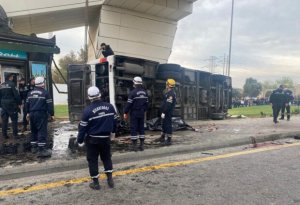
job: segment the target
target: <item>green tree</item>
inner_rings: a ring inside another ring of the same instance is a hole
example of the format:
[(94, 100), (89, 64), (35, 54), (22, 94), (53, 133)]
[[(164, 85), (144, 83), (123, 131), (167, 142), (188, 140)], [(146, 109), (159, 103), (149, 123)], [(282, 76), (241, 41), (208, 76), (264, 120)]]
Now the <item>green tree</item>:
[(252, 97), (256, 97), (261, 93), (262, 89), (262, 84), (257, 81), (256, 79), (252, 78), (247, 78), (245, 83), (243, 87), (244, 92), (244, 96)]
[(243, 93), (242, 89), (238, 88), (233, 88), (232, 91), (232, 98), (237, 99), (241, 99), (242, 97), (242, 93)]
[[(59, 64), (59, 69), (65, 79), (67, 79), (67, 71), (68, 65), (73, 64), (81, 64), (85, 63), (85, 51), (82, 47), (79, 52), (75, 53), (76, 52), (72, 51), (60, 59), (59, 58), (58, 66)], [(57, 83), (65, 83), (62, 77), (56, 69), (55, 67), (53, 70), (52, 68), (52, 77), (54, 82)]]
[(288, 88), (294, 88), (294, 84), (293, 80), (289, 77), (283, 77), (280, 79), (275, 81), (276, 87), (279, 87), (279, 85), (284, 85)]

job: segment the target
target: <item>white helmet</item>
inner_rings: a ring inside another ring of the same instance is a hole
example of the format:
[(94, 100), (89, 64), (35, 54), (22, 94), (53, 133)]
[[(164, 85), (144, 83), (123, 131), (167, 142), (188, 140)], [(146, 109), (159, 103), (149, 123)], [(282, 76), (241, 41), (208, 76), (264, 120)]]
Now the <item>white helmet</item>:
[(142, 85), (142, 78), (137, 76), (138, 77), (134, 77), (133, 82), (134, 84), (139, 85), (137, 84)]
[(40, 87), (44, 86), (44, 81), (45, 81), (44, 77), (40, 76), (38, 77), (36, 77), (35, 80), (35, 86)]
[(100, 98), (101, 96), (99, 89), (95, 86), (93, 86), (89, 88), (88, 91), (88, 98), (91, 100), (96, 98)]

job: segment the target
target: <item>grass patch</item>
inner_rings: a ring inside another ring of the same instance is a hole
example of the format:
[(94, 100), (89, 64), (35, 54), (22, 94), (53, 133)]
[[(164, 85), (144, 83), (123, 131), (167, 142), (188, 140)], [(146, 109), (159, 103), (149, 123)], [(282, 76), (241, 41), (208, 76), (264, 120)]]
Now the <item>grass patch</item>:
[(54, 105), (55, 115), (56, 118), (68, 118), (69, 116), (68, 109), (68, 105)]
[[(261, 113), (265, 114), (265, 116), (272, 116), (272, 109), (271, 105), (263, 105), (259, 106), (243, 107), (238, 108), (234, 108), (229, 110), (229, 114), (232, 115), (243, 115), (249, 117), (262, 117)], [(297, 114), (299, 113), (299, 109), (298, 106), (294, 106), (294, 104), (291, 108), (291, 113)]]

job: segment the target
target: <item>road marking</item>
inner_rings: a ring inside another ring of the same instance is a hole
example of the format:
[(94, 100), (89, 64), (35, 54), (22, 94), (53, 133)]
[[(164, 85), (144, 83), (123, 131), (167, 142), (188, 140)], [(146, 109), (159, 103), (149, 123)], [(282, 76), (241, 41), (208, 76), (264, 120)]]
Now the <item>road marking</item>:
[[(281, 149), (282, 148), (286, 148), (290, 147), (299, 146), (300, 142), (295, 143), (291, 144), (278, 145), (270, 147), (260, 148), (249, 150), (230, 153), (219, 155), (193, 159), (189, 160), (180, 161), (149, 166), (138, 168), (126, 170), (117, 171), (113, 173), (113, 177), (146, 172), (156, 170), (168, 168), (172, 167), (188, 165), (203, 162), (234, 157), (244, 155), (262, 152)], [(13, 195), (49, 189), (60, 187), (67, 185), (84, 183), (90, 181), (90, 177), (82, 177), (84, 178), (79, 178), (67, 180), (58, 181), (54, 182), (18, 188), (2, 191), (0, 191), (0, 197), (3, 197)], [(100, 177), (102, 180), (106, 178), (105, 174), (101, 174)]]

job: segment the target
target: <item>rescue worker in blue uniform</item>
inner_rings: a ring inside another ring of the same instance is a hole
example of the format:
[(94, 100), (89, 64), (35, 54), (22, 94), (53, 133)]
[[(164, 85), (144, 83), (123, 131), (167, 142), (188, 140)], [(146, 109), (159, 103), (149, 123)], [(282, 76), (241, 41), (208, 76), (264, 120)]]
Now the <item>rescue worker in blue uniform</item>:
[(13, 135), (14, 139), (18, 139), (19, 138), (18, 131), (18, 112), (22, 103), (21, 98), (13, 80), (14, 76), (13, 74), (9, 74), (6, 78), (4, 83), (1, 84), (0, 89), (0, 94), (2, 113), (1, 111), (2, 125), (2, 135), (5, 139), (9, 139), (7, 132), (8, 126), (8, 122), (9, 118), (11, 119), (13, 131)]
[(27, 130), (27, 128), (28, 122), (26, 118), (27, 113), (26, 112), (26, 105), (25, 107), (28, 91), (28, 89), (25, 83), (25, 79), (23, 78), (22, 77), (19, 81), (19, 93), (22, 101), (23, 111), (22, 109), (23, 113), (23, 117), (22, 121), (23, 127), (22, 132), (28, 131)]
[(160, 141), (166, 145), (171, 145), (172, 143), (172, 118), (173, 112), (176, 102), (176, 94), (174, 90), (175, 85), (176, 83), (174, 79), (168, 79), (166, 82), (166, 92), (164, 95), (163, 102), (161, 108), (162, 129), (162, 133), (161, 136)]
[(279, 119), (284, 120), (285, 112), (285, 108), (287, 112), (287, 121), (291, 120), (290, 119), (291, 114), (290, 111), (290, 107), (292, 103), (293, 99), (294, 101), (293, 93), (292, 91), (288, 89), (284, 89), (283, 94), (284, 92), (284, 103), (281, 110), (281, 118)]
[(106, 58), (109, 56), (114, 55), (114, 53), (110, 46), (111, 45), (106, 45), (105, 43), (101, 43), (101, 49), (102, 55)]
[(137, 140), (140, 139), (140, 144), (139, 148), (142, 152), (144, 149), (144, 143), (145, 137), (144, 124), (145, 112), (147, 111), (148, 105), (148, 96), (145, 89), (142, 87), (143, 81), (142, 83), (142, 78), (137, 76), (138, 77), (134, 77), (133, 82), (134, 89), (129, 93), (127, 104), (124, 111), (124, 119), (126, 120), (128, 118), (128, 114), (130, 111), (130, 128), (131, 132), (132, 148), (133, 151), (137, 151)]
[(37, 77), (35, 80), (35, 88), (29, 92), (27, 97), (26, 104), (27, 114), (27, 118), (30, 122), (31, 134), (31, 143), (32, 153), (38, 153), (38, 157), (51, 157), (51, 151), (47, 149), (46, 150), (48, 131), (47, 133), (48, 117), (50, 115), (53, 121), (54, 115), (53, 102), (51, 98), (49, 93), (44, 89), (45, 85), (45, 81), (44, 77)]
[(91, 102), (89, 106), (84, 109), (81, 120), (79, 124), (78, 130), (77, 143), (81, 146), (85, 142), (87, 150), (87, 159), (89, 168), (89, 172), (93, 182), (89, 185), (91, 189), (100, 190), (99, 177), (98, 162), (99, 154), (104, 166), (104, 171), (107, 177), (107, 182), (110, 188), (114, 188), (114, 183), (112, 177), (113, 167), (111, 157), (111, 138), (114, 134), (116, 129), (117, 115), (115, 109), (112, 104), (104, 102), (100, 99), (101, 95), (97, 87), (93, 86), (88, 89), (88, 97)]
[(271, 103), (273, 112), (273, 121), (276, 125), (278, 122), (278, 116), (283, 104), (285, 103), (285, 99), (283, 90), (285, 86), (281, 85), (280, 84), (279, 88), (278, 88), (271, 93), (269, 101)]

